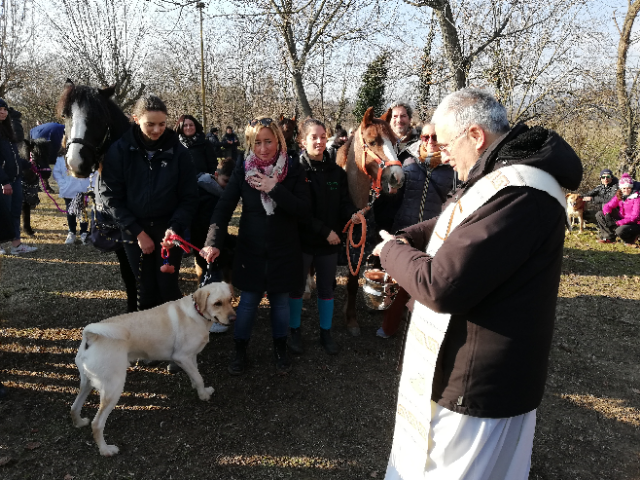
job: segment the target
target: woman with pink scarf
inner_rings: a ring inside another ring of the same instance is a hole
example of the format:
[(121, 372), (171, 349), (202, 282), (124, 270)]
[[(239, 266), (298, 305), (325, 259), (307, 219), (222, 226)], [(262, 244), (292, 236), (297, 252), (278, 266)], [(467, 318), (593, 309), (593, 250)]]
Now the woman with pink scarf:
[(635, 180), (627, 173), (623, 174), (618, 183), (619, 189), (611, 200), (603, 206), (602, 215), (596, 215), (601, 237), (598, 243), (611, 243), (615, 240), (615, 236), (620, 237), (625, 243), (625, 245), (635, 247), (640, 233), (640, 192), (634, 190)]
[(246, 351), (259, 305), (266, 291), (269, 301), (276, 368), (279, 373), (287, 373), (291, 368), (291, 362), (287, 352), (287, 337), (289, 330), (289, 293), (296, 285), (302, 266), (302, 255), (298, 230), (298, 221), (310, 215), (309, 191), (305, 184), (305, 173), (298, 162), (287, 155), (285, 139), (276, 121), (266, 117), (259, 117), (249, 122), (245, 131), (247, 154), (244, 162), (238, 162), (229, 182), (213, 213), (205, 247), (199, 254), (209, 262), (213, 262), (218, 256), (227, 234), (227, 227), (241, 198), (242, 208), (233, 269), (233, 285), (242, 291), (234, 329), (235, 351), (228, 368), (230, 375), (241, 375), (246, 366)]

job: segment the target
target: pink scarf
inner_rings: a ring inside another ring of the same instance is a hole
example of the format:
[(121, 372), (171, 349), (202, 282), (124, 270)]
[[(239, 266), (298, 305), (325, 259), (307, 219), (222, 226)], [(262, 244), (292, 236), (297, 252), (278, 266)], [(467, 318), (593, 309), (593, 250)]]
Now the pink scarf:
[[(275, 175), (277, 182), (281, 182), (286, 178), (288, 167), (288, 156), (286, 151), (281, 151), (279, 155), (268, 161), (259, 159), (252, 150), (249, 155), (245, 160), (245, 179), (252, 188), (257, 188), (258, 181), (253, 177), (258, 173), (272, 177)], [(265, 192), (260, 192), (262, 203), (267, 215), (273, 215), (276, 205), (275, 201)]]

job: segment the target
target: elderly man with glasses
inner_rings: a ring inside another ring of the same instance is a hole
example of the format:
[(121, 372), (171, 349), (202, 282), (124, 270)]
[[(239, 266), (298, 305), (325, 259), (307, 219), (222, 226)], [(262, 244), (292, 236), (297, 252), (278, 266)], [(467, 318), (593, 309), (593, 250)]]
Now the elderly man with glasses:
[(573, 150), (557, 133), (540, 127), (530, 128), (521, 123), (510, 129), (505, 110), (490, 93), (475, 89), (463, 89), (447, 96), (432, 116), (444, 162), (452, 166), (463, 182), (438, 217), (404, 229), (395, 237), (382, 231), (384, 241), (376, 247), (383, 267), (415, 301), (410, 327), (407, 334), (398, 399), (393, 445), (386, 480), (422, 478), (456, 480), (526, 480), (529, 472), (536, 412), (543, 396), (554, 325), (555, 310), (561, 270), (566, 215), (564, 189), (577, 189), (582, 177), (582, 164)]

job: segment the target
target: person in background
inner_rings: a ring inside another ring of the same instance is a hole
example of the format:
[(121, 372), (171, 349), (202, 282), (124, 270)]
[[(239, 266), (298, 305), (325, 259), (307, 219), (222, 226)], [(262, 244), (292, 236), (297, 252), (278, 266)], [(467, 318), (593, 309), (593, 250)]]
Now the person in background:
[(602, 211), (602, 207), (612, 199), (618, 189), (618, 180), (610, 169), (603, 169), (600, 173), (600, 184), (590, 191), (583, 195), (583, 200), (586, 202), (592, 202), (597, 212)]
[[(149, 309), (166, 302), (183, 298), (178, 283), (182, 254), (182, 250), (168, 243), (168, 237), (173, 234), (182, 235), (189, 226), (198, 206), (198, 197), (195, 168), (188, 150), (180, 143), (179, 136), (166, 126), (167, 109), (163, 101), (155, 95), (147, 94), (137, 101), (133, 110), (134, 125), (117, 141), (109, 149), (104, 159), (99, 190), (105, 209), (121, 228), (125, 251), (131, 268), (139, 283), (139, 310)], [(161, 256), (161, 249), (165, 245), (169, 250), (169, 272), (160, 270), (166, 263)]]
[(33, 140), (43, 138), (51, 142), (50, 151), (50, 158), (49, 165), (55, 165), (58, 155), (59, 150), (60, 152), (65, 131), (65, 126), (55, 122), (48, 122), (50, 123), (39, 124), (30, 130), (30, 138)]
[(210, 132), (206, 135), (206, 139), (213, 145), (215, 153), (216, 158), (219, 158), (221, 155), (220, 149), (221, 145), (221, 142), (218, 135), (218, 127), (211, 127)]
[[(64, 200), (67, 212), (67, 217), (68, 233), (64, 243), (67, 245), (72, 245), (76, 242), (77, 236), (77, 219), (75, 215), (68, 213), (69, 207), (73, 199), (77, 194), (87, 192), (90, 182), (89, 178), (82, 179), (69, 175), (63, 149), (61, 148), (52, 173), (59, 187), (59, 197)], [(88, 219), (83, 219), (80, 223), (80, 240), (83, 245), (88, 244)]]
[[(400, 206), (394, 220), (392, 231), (395, 232), (435, 217), (439, 215), (449, 192), (455, 187), (455, 176), (452, 167), (442, 163), (441, 155), (438, 145), (435, 127), (432, 123), (428, 123), (422, 129), (420, 141), (412, 144), (407, 150), (410, 156), (404, 159), (403, 168), (405, 180), (403, 186), (398, 193), (398, 199)], [(376, 333), (377, 337), (388, 338), (396, 333), (403, 317), (403, 310), (409, 299), (408, 293), (400, 287), (392, 305), (384, 312), (383, 323)]]
[(221, 142), (225, 157), (231, 156), (235, 161), (237, 160), (238, 148), (240, 144), (239, 140), (237, 136), (234, 132), (232, 126), (227, 126), (225, 135), (222, 137)]
[(337, 151), (347, 142), (348, 136), (346, 130), (339, 126), (336, 129), (335, 136), (333, 137), (333, 141), (327, 144), (327, 151), (334, 162), (337, 157)]
[[(179, 137), (181, 143), (189, 150), (196, 172), (196, 179), (204, 174), (211, 175), (215, 174), (218, 165), (218, 161), (213, 144), (205, 139), (203, 128), (199, 121), (190, 115), (182, 115), (176, 123), (175, 130)], [(190, 243), (201, 249), (204, 245), (208, 231), (209, 223), (217, 198), (210, 194), (202, 188), (198, 188), (199, 203), (190, 226)], [(195, 259), (196, 272), (198, 279), (198, 284), (202, 283), (202, 278), (207, 266), (206, 260), (196, 254)]]
[(238, 203), (242, 198), (242, 208), (233, 271), (233, 285), (242, 291), (236, 312), (237, 316), (234, 328), (235, 351), (228, 368), (230, 375), (241, 375), (246, 369), (246, 353), (258, 307), (266, 290), (269, 301), (274, 351), (277, 372), (285, 373), (291, 370), (291, 361), (287, 352), (287, 338), (289, 327), (289, 292), (296, 288), (302, 267), (302, 255), (298, 230), (298, 222), (304, 221), (310, 214), (309, 190), (305, 183), (305, 174), (298, 161), (287, 156), (286, 143), (277, 122), (268, 117), (259, 117), (250, 121), (246, 128), (247, 155), (244, 161), (238, 163), (226, 188), (214, 211), (206, 243), (200, 254), (209, 262), (213, 262), (219, 255), (224, 244), (228, 225)]
[(306, 185), (309, 189), (311, 201), (311, 213), (299, 227), (302, 248), (303, 264), (296, 287), (289, 293), (289, 323), (291, 335), (289, 341), (289, 349), (294, 353), (300, 354), (304, 352), (301, 329), (301, 318), (305, 285), (311, 264), (315, 266), (318, 297), (317, 301), (320, 327), (320, 343), (328, 354), (338, 354), (338, 346), (331, 336), (331, 330), (334, 307), (334, 288), (336, 277), (338, 251), (341, 247), (340, 231), (356, 211), (349, 195), (346, 172), (338, 166), (326, 150), (327, 137), (324, 124), (318, 120), (310, 118), (304, 121), (300, 129), (299, 138), (301, 149), (300, 162), (306, 174)]
[(611, 200), (604, 205), (602, 211), (597, 213), (596, 216), (600, 238), (597, 243), (614, 243), (617, 235), (624, 242), (626, 246), (635, 247), (640, 233), (640, 192), (634, 189), (635, 180), (626, 172), (621, 177), (618, 183), (619, 188)]
[[(20, 221), (23, 200), (22, 189), (22, 173), (24, 169), (30, 168), (30, 163), (20, 157), (11, 119), (9, 115), (9, 105), (0, 97), (0, 183), (2, 187), (2, 200), (11, 214), (15, 237), (12, 239), (10, 253), (16, 255), (34, 252), (38, 248), (21, 243), (20, 232)], [(5, 250), (0, 246), (0, 255), (6, 254)]]

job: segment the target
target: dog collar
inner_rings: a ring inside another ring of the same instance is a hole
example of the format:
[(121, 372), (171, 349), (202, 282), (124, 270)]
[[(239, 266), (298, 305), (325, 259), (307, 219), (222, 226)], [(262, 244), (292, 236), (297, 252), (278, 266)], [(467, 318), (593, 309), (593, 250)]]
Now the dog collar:
[(206, 317), (201, 311), (197, 303), (193, 297), (192, 295), (192, 297), (195, 309), (197, 313), (208, 321), (212, 321), (212, 320)]

